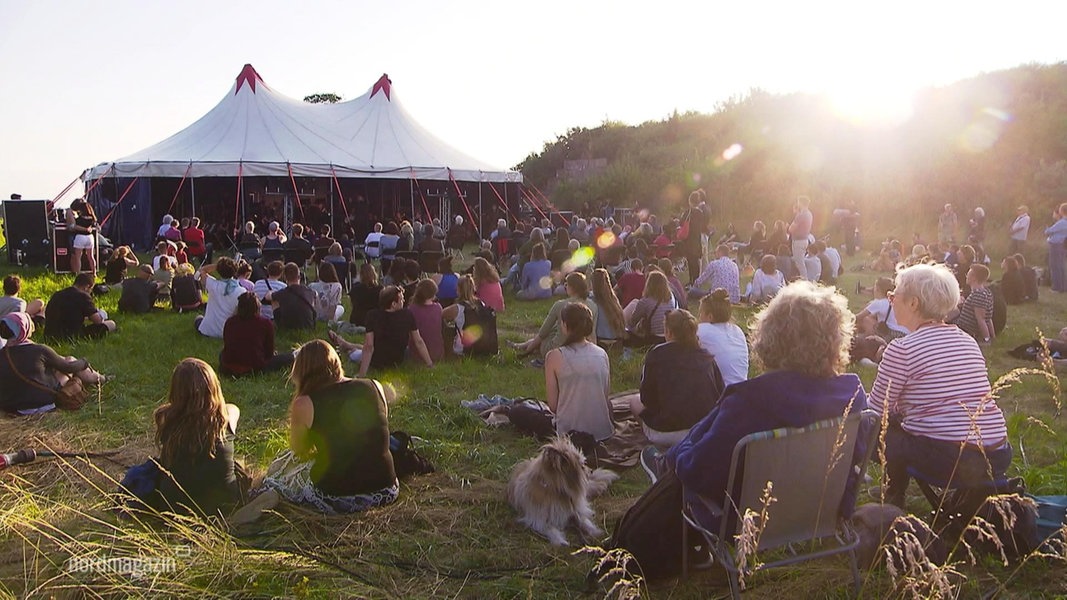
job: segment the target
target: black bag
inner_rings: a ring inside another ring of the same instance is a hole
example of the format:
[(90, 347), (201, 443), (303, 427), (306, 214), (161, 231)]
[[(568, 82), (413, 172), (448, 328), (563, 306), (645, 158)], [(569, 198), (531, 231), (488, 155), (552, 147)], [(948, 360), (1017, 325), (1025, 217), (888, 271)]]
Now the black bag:
[[(639, 498), (618, 523), (607, 548), (622, 548), (629, 552), (636, 561), (638, 570), (628, 564), (627, 571), (638, 572), (648, 581), (662, 580), (680, 575), (682, 566), (681, 537), (683, 519), (681, 515), (683, 499), (682, 484), (673, 471), (668, 471)], [(690, 540), (701, 540), (699, 532), (691, 531)]]
[(397, 430), (390, 433), (390, 448), (396, 476), (401, 480), (411, 476), (435, 472), (435, 468), (431, 462), (421, 455), (414, 449), (411, 436), (405, 432)]
[(528, 398), (515, 402), (507, 411), (507, 415), (513, 426), (521, 433), (525, 435), (531, 435), (541, 441), (545, 441), (555, 436), (556, 434), (552, 413), (544, 405), (532, 398)]
[(464, 349), (464, 354), (478, 356), (498, 355), (499, 348), (497, 330), (497, 322), (495, 310), (478, 300), (475, 304), (464, 304), (464, 324), (462, 330), (457, 329), (457, 334), (460, 338)]

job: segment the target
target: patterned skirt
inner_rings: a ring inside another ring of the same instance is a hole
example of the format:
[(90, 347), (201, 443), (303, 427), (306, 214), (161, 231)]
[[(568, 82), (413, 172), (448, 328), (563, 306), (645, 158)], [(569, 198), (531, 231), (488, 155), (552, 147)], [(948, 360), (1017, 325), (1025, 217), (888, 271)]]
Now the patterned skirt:
[(335, 496), (324, 493), (316, 487), (309, 477), (313, 461), (299, 459), (288, 449), (277, 457), (270, 466), (260, 488), (256, 489), (257, 494), (272, 488), (290, 502), (307, 505), (326, 514), (345, 514), (358, 512), (377, 506), (389, 505), (398, 498), (399, 490), (398, 481), (394, 480), (393, 485), (370, 493), (350, 496)]

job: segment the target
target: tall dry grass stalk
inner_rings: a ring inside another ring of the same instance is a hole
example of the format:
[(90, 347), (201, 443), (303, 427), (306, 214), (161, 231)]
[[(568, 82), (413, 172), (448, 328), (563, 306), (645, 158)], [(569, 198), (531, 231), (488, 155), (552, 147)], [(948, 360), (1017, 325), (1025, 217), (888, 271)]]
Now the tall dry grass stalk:
[(778, 500), (773, 495), (773, 482), (767, 481), (760, 502), (760, 513), (756, 512), (750, 508), (746, 508), (745, 512), (741, 517), (741, 530), (735, 537), (735, 545), (739, 584), (741, 589), (745, 589), (745, 579), (746, 575), (758, 569), (761, 564), (757, 556), (760, 545), (761, 536), (769, 520), (769, 507)]
[(958, 586), (965, 578), (952, 564), (938, 565), (930, 560), (921, 540), (936, 537), (925, 523), (917, 519), (909, 519), (901, 517), (894, 522), (893, 526), (899, 528), (898, 535), (892, 538), (890, 543), (883, 546), (888, 574), (896, 586), (897, 593), (902, 597), (915, 598), (955, 598), (958, 594)]
[(591, 571), (598, 574), (597, 583), (605, 586), (610, 584), (603, 597), (606, 600), (636, 600), (642, 597), (642, 589), (644, 585), (643, 577), (633, 572), (629, 567), (637, 563), (632, 554), (623, 548), (604, 549), (596, 546), (585, 546), (573, 552), (572, 555), (591, 555), (597, 561)]

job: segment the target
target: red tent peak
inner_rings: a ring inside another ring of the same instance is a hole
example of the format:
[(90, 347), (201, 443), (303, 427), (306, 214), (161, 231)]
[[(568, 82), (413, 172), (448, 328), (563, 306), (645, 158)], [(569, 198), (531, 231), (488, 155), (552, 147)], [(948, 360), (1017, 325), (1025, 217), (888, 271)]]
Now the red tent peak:
[(263, 81), (261, 77), (251, 64), (245, 64), (236, 80), (237, 84), (236, 85), (235, 94), (241, 90), (243, 84), (247, 82), (252, 92), (255, 93), (256, 89), (256, 83), (258, 80), (261, 84)]
[(379, 91), (383, 91), (387, 99), (391, 100), (391, 81), (388, 76), (388, 75), (384, 73), (374, 85), (370, 97), (373, 98)]

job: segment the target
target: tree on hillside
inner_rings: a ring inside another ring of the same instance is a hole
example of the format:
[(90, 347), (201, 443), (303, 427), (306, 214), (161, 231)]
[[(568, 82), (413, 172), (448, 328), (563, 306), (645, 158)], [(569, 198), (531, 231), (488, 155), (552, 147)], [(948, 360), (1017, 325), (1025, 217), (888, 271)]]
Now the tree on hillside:
[(302, 101), (313, 104), (326, 103), (331, 103), (329, 104), (337, 103), (343, 99), (340, 95), (333, 93), (316, 93), (304, 97)]

